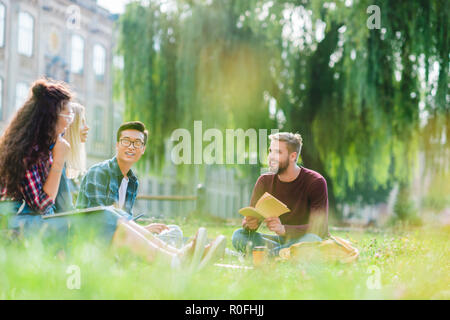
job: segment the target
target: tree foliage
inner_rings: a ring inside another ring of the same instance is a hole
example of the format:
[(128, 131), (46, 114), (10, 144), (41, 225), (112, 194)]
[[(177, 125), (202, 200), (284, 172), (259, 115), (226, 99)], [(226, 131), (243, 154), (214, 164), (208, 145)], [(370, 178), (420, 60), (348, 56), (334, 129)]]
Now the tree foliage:
[[(358, 0), (326, 1), (287, 0), (271, 1), (246, 0), (154, 1), (147, 6), (137, 1), (130, 3), (120, 21), (120, 54), (124, 55), (123, 89), (125, 93), (126, 110), (125, 119), (139, 118), (150, 126), (150, 146), (147, 158), (154, 168), (163, 164), (165, 142), (175, 128), (192, 128), (193, 120), (202, 120), (205, 128), (279, 128), (283, 130), (300, 132), (305, 140), (301, 158), (305, 166), (317, 170), (328, 179), (331, 201), (362, 201), (370, 203), (382, 200), (395, 182), (408, 186), (417, 165), (418, 153), (423, 150), (429, 169), (449, 171), (448, 159), (450, 120), (448, 86), (449, 69), (448, 6), (445, 0), (427, 1)], [(381, 29), (369, 29), (367, 7), (376, 4), (381, 11)], [(272, 98), (276, 100), (276, 108), (268, 107)]]

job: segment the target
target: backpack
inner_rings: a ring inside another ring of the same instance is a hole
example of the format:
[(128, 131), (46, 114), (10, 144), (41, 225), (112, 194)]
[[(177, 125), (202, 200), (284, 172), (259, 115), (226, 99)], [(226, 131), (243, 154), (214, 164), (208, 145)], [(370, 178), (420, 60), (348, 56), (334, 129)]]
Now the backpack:
[(302, 242), (294, 244), (288, 248), (285, 248), (280, 251), (279, 255), (282, 260), (296, 260), (309, 261), (332, 262), (350, 263), (356, 261), (359, 255), (359, 252), (357, 248), (353, 247), (349, 241), (336, 236), (331, 236), (327, 239), (322, 241), (308, 242)]

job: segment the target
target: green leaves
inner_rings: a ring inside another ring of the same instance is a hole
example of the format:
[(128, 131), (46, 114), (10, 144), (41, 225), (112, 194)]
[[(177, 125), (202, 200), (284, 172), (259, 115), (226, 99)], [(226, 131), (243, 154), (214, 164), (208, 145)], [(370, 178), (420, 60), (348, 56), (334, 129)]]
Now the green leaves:
[[(436, 165), (442, 147), (448, 148), (450, 143), (429, 145), (430, 139), (442, 140), (443, 131), (449, 133), (448, 80), (449, 53), (448, 26), (448, 8), (444, 0), (432, 1), (420, 0), (407, 2), (382, 0), (326, 1), (235, 1), (231, 0), (199, 1), (179, 1), (170, 9), (153, 1), (146, 7), (135, 1), (129, 4), (120, 22), (120, 53), (124, 56), (123, 85), (126, 106), (125, 119), (142, 119), (150, 129), (149, 147), (145, 155), (148, 164), (157, 169), (164, 164), (165, 142), (176, 127), (191, 130), (195, 120), (203, 120), (203, 128), (244, 128), (275, 128), (302, 133), (305, 142), (302, 157), (305, 166), (319, 171), (328, 180), (331, 194), (336, 193), (339, 201), (353, 201), (358, 190), (364, 201), (370, 202), (380, 198), (379, 190), (385, 190), (385, 197), (394, 182), (411, 180), (419, 150), (425, 149), (427, 163)], [(381, 29), (367, 29), (368, 5), (380, 6)], [(269, 114), (270, 96), (276, 101)], [(286, 117), (286, 122), (278, 122), (275, 115)]]

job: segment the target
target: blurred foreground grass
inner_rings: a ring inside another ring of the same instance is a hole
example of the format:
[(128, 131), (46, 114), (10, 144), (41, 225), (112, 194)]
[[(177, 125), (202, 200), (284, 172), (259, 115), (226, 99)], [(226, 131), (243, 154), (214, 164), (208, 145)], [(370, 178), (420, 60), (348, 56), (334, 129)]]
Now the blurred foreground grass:
[[(335, 264), (308, 264), (297, 261), (273, 262), (265, 266), (251, 270), (222, 268), (211, 266), (200, 272), (191, 274), (185, 270), (175, 270), (158, 261), (151, 265), (144, 261), (126, 254), (119, 257), (106, 248), (87, 241), (77, 241), (70, 252), (63, 259), (38, 240), (14, 241), (0, 240), (0, 299), (450, 299), (450, 268), (449, 231), (441, 228), (420, 227), (413, 229), (399, 228), (382, 231), (355, 230), (347, 232), (332, 230), (332, 234), (348, 239), (360, 250), (360, 259), (351, 265)], [(221, 233), (227, 237), (227, 246), (231, 249), (231, 235), (239, 222), (221, 223), (199, 223), (192, 221), (180, 223), (186, 236), (192, 236), (200, 225), (207, 227), (208, 235), (212, 238)], [(71, 274), (68, 268), (73, 265), (80, 267), (81, 289), (69, 290), (66, 284)], [(240, 262), (234, 257), (226, 257), (223, 263), (251, 266), (251, 261)], [(378, 277), (382, 288), (374, 286)]]

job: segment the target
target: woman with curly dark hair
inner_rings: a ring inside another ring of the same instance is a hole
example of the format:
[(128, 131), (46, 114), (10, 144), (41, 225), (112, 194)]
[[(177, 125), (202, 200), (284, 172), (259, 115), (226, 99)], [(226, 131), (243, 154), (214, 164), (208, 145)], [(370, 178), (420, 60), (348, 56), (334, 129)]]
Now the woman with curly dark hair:
[[(158, 255), (176, 265), (193, 255), (192, 265), (200, 263), (206, 244), (206, 230), (201, 228), (193, 241), (179, 249), (172, 247), (154, 236), (151, 232), (131, 221), (133, 217), (124, 211), (110, 207), (98, 207), (86, 209), (79, 212), (66, 212), (54, 216), (55, 200), (58, 193), (66, 156), (71, 147), (62, 135), (74, 119), (74, 115), (70, 101), (73, 96), (65, 84), (44, 79), (40, 79), (33, 84), (29, 98), (16, 114), (0, 139), (0, 200), (9, 199), (14, 206), (7, 211), (8, 229), (29, 235), (41, 235), (45, 240), (49, 239), (55, 245), (65, 247), (70, 239), (96, 240), (115, 247), (128, 247), (137, 255), (144, 257), (151, 263)], [(203, 266), (215, 255), (225, 249), (225, 237), (219, 236), (204, 255)], [(5, 214), (5, 205), (0, 210), (0, 217)]]
[(64, 83), (39, 78), (32, 86), (30, 94), (26, 102), (16, 113), (0, 139), (0, 173), (1, 199), (14, 199), (18, 213), (28, 213), (47, 214), (52, 213), (54, 202), (57, 194), (66, 155), (70, 149), (70, 144), (61, 136), (74, 118), (69, 103), (73, 95)]

